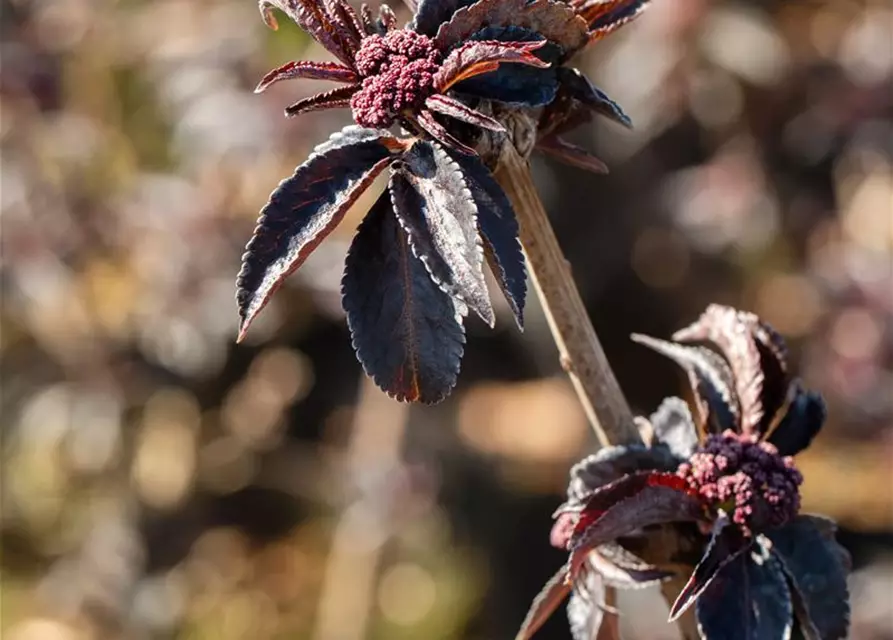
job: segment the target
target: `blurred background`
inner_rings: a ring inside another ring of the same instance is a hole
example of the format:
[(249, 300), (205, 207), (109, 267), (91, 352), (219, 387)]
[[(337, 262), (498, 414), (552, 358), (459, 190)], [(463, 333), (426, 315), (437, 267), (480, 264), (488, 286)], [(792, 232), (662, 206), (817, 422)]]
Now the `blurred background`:
[[(284, 19), (279, 33), (265, 29), (253, 0), (2, 0), (2, 126), (0, 370), (2, 638), (12, 640), (160, 639), (495, 639), (512, 637), (533, 595), (564, 558), (548, 544), (551, 512), (562, 498), (569, 466), (596, 445), (560, 367), (542, 313), (531, 299), (526, 332), (518, 333), (504, 305), (494, 332), (472, 317), (462, 375), (453, 397), (436, 407), (408, 407), (389, 401), (365, 381), (351, 348), (338, 293), (343, 258), (354, 227), (375, 194), (371, 191), (262, 314), (245, 344), (237, 346), (234, 283), (242, 250), (267, 195), (331, 131), (347, 123), (347, 112), (326, 112), (286, 121), (282, 108), (319, 87), (312, 81), (282, 83), (260, 96), (251, 91), (265, 71), (292, 58), (325, 59), (325, 53)], [(605, 121), (579, 131), (576, 141), (598, 152), (613, 171), (603, 178), (535, 158), (535, 177), (622, 387), (636, 412), (648, 414), (664, 396), (684, 393), (684, 380), (670, 363), (627, 340), (633, 330), (666, 337), (715, 301), (756, 311), (787, 337), (801, 376), (828, 399), (831, 417), (821, 437), (802, 458), (805, 509), (834, 516), (853, 558), (853, 639), (893, 639), (893, 67), (893, 10), (885, 0), (730, 1), (656, 0), (643, 18), (592, 49), (578, 62), (635, 120), (633, 133)], [(627, 638), (673, 638), (660, 597), (636, 592), (623, 623)], [(566, 623), (557, 615), (540, 637), (568, 638)]]

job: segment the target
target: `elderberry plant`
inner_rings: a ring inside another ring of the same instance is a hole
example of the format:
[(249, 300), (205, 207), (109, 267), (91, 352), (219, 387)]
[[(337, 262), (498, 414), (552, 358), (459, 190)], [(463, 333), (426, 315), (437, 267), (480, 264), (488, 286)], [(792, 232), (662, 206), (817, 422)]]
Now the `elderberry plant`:
[[(644, 558), (644, 539), (670, 527), (696, 551), (690, 577), (669, 612), (673, 621), (694, 604), (699, 633), (707, 640), (770, 640), (797, 637), (820, 640), (845, 638), (850, 620), (846, 576), (849, 569), (849, 554), (834, 540), (835, 523), (821, 516), (800, 514), (799, 487), (803, 480), (791, 457), (805, 449), (824, 424), (826, 412), (821, 396), (804, 389), (788, 372), (786, 345), (775, 331), (753, 314), (711, 304), (698, 321), (673, 335), (674, 343), (636, 335), (633, 339), (673, 359), (685, 369), (694, 393), (695, 413), (679, 398), (667, 398), (654, 415), (641, 423), (649, 444), (606, 447), (572, 467), (567, 501), (557, 510), (551, 544), (569, 551), (569, 559), (535, 599), (517, 638), (530, 638), (569, 593), (568, 616), (574, 640), (595, 639), (605, 615), (604, 588), (637, 588), (659, 583), (674, 574)], [(685, 343), (711, 342), (718, 350)]]
[(385, 168), (389, 169), (388, 188), (367, 213), (349, 249), (342, 284), (343, 304), (357, 355), (367, 373), (393, 398), (431, 403), (443, 399), (455, 385), (465, 344), (463, 320), (470, 308), (492, 327), (495, 319), (483, 272), (485, 258), (521, 329), (526, 295), (526, 274), (513, 207), (489, 171), (503, 144), (512, 143), (526, 154), (532, 146), (582, 167), (602, 172), (605, 166), (595, 157), (561, 139), (561, 134), (599, 113), (629, 126), (623, 111), (567, 63), (574, 54), (636, 17), (646, 0), (420, 0), (408, 25), (398, 29), (396, 15), (384, 4), (376, 17), (365, 4), (358, 13), (344, 0), (260, 0), (264, 22), (276, 29), (273, 8), (282, 11), (331, 53), (339, 62), (292, 61), (268, 73), (256, 88), (259, 92), (281, 80), (303, 78), (332, 80), (344, 85), (300, 101), (285, 109), (289, 117), (319, 109), (349, 107), (356, 124), (334, 134), (272, 192), (244, 254), (237, 284), (237, 300), (241, 319), (239, 339), (281, 284), (340, 222), (351, 205)]

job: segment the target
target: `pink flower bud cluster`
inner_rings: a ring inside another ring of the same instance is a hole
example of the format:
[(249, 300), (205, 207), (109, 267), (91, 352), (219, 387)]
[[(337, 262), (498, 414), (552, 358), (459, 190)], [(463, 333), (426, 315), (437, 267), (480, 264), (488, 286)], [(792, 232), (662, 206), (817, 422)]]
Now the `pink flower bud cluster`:
[(426, 36), (407, 30), (395, 30), (384, 36), (376, 35), (365, 38), (355, 58), (355, 66), (362, 79), (362, 87), (350, 100), (355, 121), (364, 126), (385, 128), (390, 126), (401, 111), (420, 107), (434, 89), (434, 75), (439, 68), (442, 58), (431, 39)]
[(799, 486), (804, 478), (795, 467), (792, 458), (780, 456), (774, 446), (766, 442), (759, 442), (755, 435), (744, 435), (728, 430), (721, 434), (711, 435), (689, 460), (679, 466), (677, 473), (695, 491), (715, 508), (723, 508), (747, 536), (753, 535), (754, 531), (783, 525), (796, 515), (800, 507)]

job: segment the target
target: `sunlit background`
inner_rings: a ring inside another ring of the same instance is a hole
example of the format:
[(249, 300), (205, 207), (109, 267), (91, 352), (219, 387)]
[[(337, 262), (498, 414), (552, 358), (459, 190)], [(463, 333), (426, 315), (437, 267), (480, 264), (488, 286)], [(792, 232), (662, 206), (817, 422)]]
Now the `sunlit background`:
[[(293, 24), (267, 31), (252, 0), (2, 0), (2, 157), (2, 271), (0, 429), (2, 436), (2, 623), (3, 640), (194, 639), (490, 639), (512, 638), (533, 594), (564, 558), (547, 543), (551, 512), (561, 499), (569, 464), (594, 448), (594, 440), (559, 365), (541, 312), (531, 300), (525, 334), (518, 333), (504, 304), (494, 332), (471, 318), (463, 372), (453, 397), (437, 407), (408, 407), (391, 402), (366, 382), (353, 355), (338, 296), (342, 262), (353, 229), (375, 194), (371, 191), (262, 314), (244, 345), (235, 346), (234, 281), (243, 247), (269, 191), (349, 114), (327, 112), (286, 120), (282, 108), (321, 86), (312, 81), (281, 83), (259, 97), (251, 91), (265, 71), (292, 58), (326, 58)], [(683, 380), (669, 363), (626, 339), (633, 330), (666, 337), (714, 301), (754, 310), (788, 338), (801, 374), (831, 405), (827, 429), (800, 462), (806, 476), (805, 509), (833, 515), (853, 556), (853, 639), (893, 639), (893, 428), (893, 11), (887, 1), (656, 0), (645, 16), (577, 61), (633, 117), (633, 133), (605, 121), (578, 132), (577, 141), (598, 152), (613, 170), (606, 178), (535, 159), (535, 177), (622, 387), (637, 413), (651, 412), (662, 396), (683, 393)], [(674, 637), (659, 596), (636, 592), (623, 623), (628, 639)], [(560, 616), (541, 632), (544, 640), (569, 637)]]

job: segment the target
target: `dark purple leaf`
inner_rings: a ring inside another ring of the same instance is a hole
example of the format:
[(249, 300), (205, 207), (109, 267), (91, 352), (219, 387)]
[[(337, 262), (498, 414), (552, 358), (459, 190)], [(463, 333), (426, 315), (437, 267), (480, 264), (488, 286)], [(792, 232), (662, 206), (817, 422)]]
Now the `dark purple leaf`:
[(741, 409), (741, 428), (744, 433), (764, 433), (784, 402), (789, 383), (786, 367), (784, 343), (771, 327), (764, 323), (754, 314), (721, 305), (711, 304), (696, 322), (674, 334), (673, 339), (682, 342), (706, 341), (716, 345), (728, 361), (735, 380), (735, 386)]
[(705, 516), (701, 500), (690, 493), (682, 479), (673, 474), (646, 472), (641, 472), (626, 477), (596, 492), (588, 501), (580, 516), (571, 542), (571, 573), (575, 576), (589, 550), (650, 525), (665, 523), (700, 520)]
[(523, 316), (527, 290), (524, 258), (518, 238), (519, 227), (512, 206), (504, 192), (479, 157), (457, 154), (450, 154), (460, 167), (477, 208), (478, 224), (489, 266), (513, 313), (519, 328), (523, 329)]
[(602, 625), (605, 615), (605, 585), (601, 575), (597, 571), (590, 568), (586, 571), (575, 581), (573, 590), (567, 606), (567, 615), (571, 634), (574, 640), (596, 640)]
[(467, 106), (455, 99), (441, 94), (434, 94), (426, 99), (425, 105), (429, 110), (443, 114), (475, 126), (499, 132), (505, 132), (503, 125), (497, 121)]
[(413, 20), (409, 27), (419, 33), (432, 37), (436, 34), (438, 29), (444, 22), (448, 21), (459, 8), (472, 4), (477, 0), (420, 0)]
[(329, 13), (336, 22), (342, 27), (354, 51), (358, 50), (361, 44), (361, 40), (365, 35), (365, 30), (360, 17), (347, 0), (326, 0)]
[(346, 41), (332, 17), (328, 15), (318, 0), (259, 0), (259, 7), (265, 23), (272, 29), (278, 29), (278, 23), (271, 9), (276, 8), (283, 12), (299, 26), (331, 53), (348, 66), (353, 68), (351, 43)]
[(642, 471), (671, 471), (678, 466), (678, 462), (665, 447), (650, 448), (640, 444), (605, 446), (595, 454), (588, 456), (574, 465), (570, 471), (570, 481), (568, 487), (568, 505), (576, 504), (581, 505), (599, 488), (614, 482), (627, 475)]
[(617, 543), (606, 543), (591, 551), (589, 557), (589, 563), (602, 577), (606, 586), (625, 589), (637, 589), (657, 584), (674, 574), (649, 564)]
[(752, 539), (745, 537), (737, 526), (729, 522), (729, 520), (724, 516), (716, 521), (711, 539), (708, 544), (703, 557), (677, 598), (670, 611), (670, 621), (674, 621), (687, 610), (712, 582), (720, 570), (738, 557), (745, 553), (752, 545)]
[(783, 418), (775, 429), (768, 436), (767, 440), (776, 447), (781, 455), (792, 456), (807, 448), (824, 424), (827, 416), (827, 411), (825, 403), (820, 394), (802, 389), (798, 380), (792, 383), (793, 398)]
[(567, 579), (569, 565), (565, 565), (548, 581), (534, 599), (528, 612), (514, 640), (529, 640), (541, 626), (545, 623), (555, 610), (567, 596), (571, 589), (571, 584)]
[(361, 224), (347, 256), (342, 286), (343, 302), (354, 346), (365, 370), (386, 393), (399, 400), (434, 403), (443, 399), (455, 385), (463, 352), (464, 336), (461, 320), (464, 313), (463, 305), (455, 301), (432, 282), (424, 266), (412, 253), (405, 233), (397, 222), (389, 197), (386, 192), (379, 199)]
[(630, 119), (615, 102), (595, 86), (577, 69), (565, 67), (559, 67), (558, 72), (558, 77), (561, 87), (566, 91), (568, 96), (578, 101), (594, 112), (607, 117), (628, 128), (633, 127)]
[(656, 412), (649, 417), (657, 441), (666, 445), (672, 454), (682, 459), (688, 459), (698, 446), (698, 434), (687, 403), (679, 398), (672, 397), (664, 399)]
[(386, 132), (350, 126), (335, 134), (326, 142), (318, 146), (304, 164), (297, 168), (294, 174), (280, 183), (262, 210), (253, 236), (242, 258), (242, 267), (237, 280), (237, 299), (241, 319), (239, 339), (243, 339), (250, 324), (288, 275), (297, 269), (314, 249), (339, 223), (350, 206), (392, 159), (392, 149), (397, 141)]
[(427, 110), (423, 110), (415, 116), (414, 123), (436, 140), (448, 148), (453, 149), (467, 155), (476, 155), (475, 150), (460, 141), (455, 137), (442, 125), (436, 120), (431, 112)]
[(293, 117), (309, 112), (334, 108), (345, 108), (350, 106), (350, 98), (358, 89), (359, 85), (352, 85), (338, 88), (303, 99), (287, 107), (285, 111), (286, 116)]
[(738, 555), (723, 568), (698, 599), (696, 607), (699, 630), (704, 640), (765, 640), (790, 638), (793, 624), (792, 602), (785, 577), (778, 564), (766, 551), (755, 545), (750, 552)]
[(823, 640), (833, 640), (846, 637), (849, 625), (850, 609), (846, 578), (847, 570), (845, 553), (833, 538), (823, 531), (828, 529), (827, 521), (803, 515), (786, 525), (767, 534), (773, 544), (773, 548), (792, 584), (795, 598), (802, 609), (797, 613), (801, 628), (807, 637)]
[(568, 142), (557, 136), (548, 135), (539, 139), (537, 143), (537, 149), (569, 165), (598, 174), (607, 174), (609, 170), (606, 164), (601, 160), (580, 147)]
[(574, 53), (587, 42), (588, 30), (585, 21), (576, 15), (570, 7), (563, 3), (552, 0), (481, 0), (469, 6), (459, 8), (445, 24), (441, 25), (435, 38), (435, 43), (440, 50), (447, 50), (464, 42), (485, 26), (496, 27), (515, 26), (531, 30), (561, 47), (568, 53)]
[(633, 341), (640, 343), (677, 362), (687, 373), (696, 397), (699, 416), (698, 425), (699, 429), (719, 433), (727, 429), (737, 430), (740, 411), (737, 398), (734, 392), (734, 382), (731, 371), (725, 361), (717, 354), (709, 349), (684, 346), (638, 334), (633, 334)]
[(444, 92), (457, 83), (475, 76), (494, 71), (502, 64), (507, 63), (521, 64), (538, 68), (546, 68), (550, 65), (532, 53), (546, 44), (544, 40), (520, 42), (478, 41), (473, 40), (458, 47), (449, 54), (434, 78), (434, 84), (438, 91)]
[(492, 327), (495, 320), (483, 272), (483, 248), (478, 231), (476, 206), (459, 167), (441, 147), (429, 141), (417, 141), (402, 157), (402, 162), (393, 166), (390, 188), (395, 211), (408, 237), (414, 253), (422, 261), (435, 283), (450, 295), (464, 302)]
[(617, 28), (635, 18), (647, 7), (649, 0), (572, 0), (571, 4), (580, 16), (585, 19), (591, 29)]
[(329, 80), (339, 82), (352, 83), (357, 81), (358, 77), (354, 71), (337, 63), (301, 61), (291, 61), (269, 72), (260, 82), (255, 89), (255, 93), (260, 93), (276, 82), (292, 79), (308, 79)]

